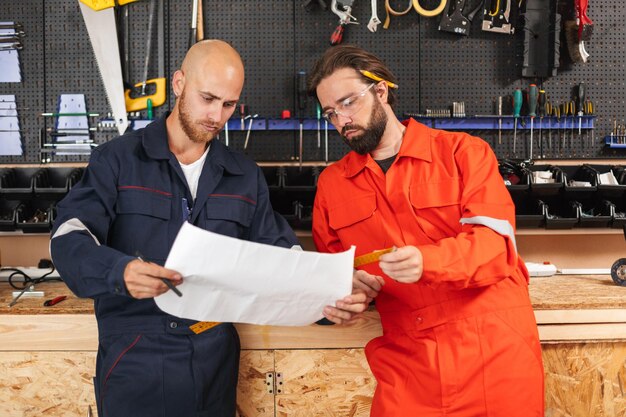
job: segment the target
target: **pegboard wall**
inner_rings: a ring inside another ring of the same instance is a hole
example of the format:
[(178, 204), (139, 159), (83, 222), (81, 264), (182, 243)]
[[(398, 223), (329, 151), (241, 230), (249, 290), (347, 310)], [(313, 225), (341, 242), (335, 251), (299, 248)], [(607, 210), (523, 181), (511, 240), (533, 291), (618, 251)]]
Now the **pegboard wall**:
[[(370, 1), (356, 0), (352, 12), (360, 24), (347, 26), (342, 42), (358, 45), (380, 56), (396, 74), (400, 86), (396, 114), (402, 118), (405, 113), (424, 113), (426, 109), (450, 107), (452, 102), (464, 102), (466, 115), (494, 115), (496, 97), (505, 96), (505, 113), (511, 114), (510, 97), (516, 88), (526, 89), (531, 82), (543, 86), (551, 103), (557, 103), (573, 99), (574, 89), (583, 80), (587, 86), (587, 97), (595, 103), (594, 142), (583, 145), (576, 132), (563, 149), (546, 149), (542, 156), (552, 158), (625, 158), (626, 150), (607, 148), (603, 141), (616, 124), (625, 125), (626, 72), (625, 68), (626, 10), (620, 0), (607, 0), (590, 4), (588, 14), (594, 22), (593, 38), (585, 45), (591, 56), (586, 64), (572, 64), (563, 46), (557, 76), (543, 79), (521, 78), (520, 34), (508, 35), (481, 31), (482, 13), (476, 14), (467, 37), (437, 30), (441, 16), (426, 18), (413, 11), (404, 16), (392, 17), (389, 28), (372, 33), (366, 27), (371, 15)], [(297, 70), (307, 71), (329, 45), (329, 37), (339, 22), (337, 16), (316, 6), (308, 10), (302, 7), (304, 1), (235, 0), (228, 2), (203, 2), (204, 37), (228, 40), (241, 54), (246, 66), (246, 84), (240, 100), (261, 118), (278, 118), (284, 108), (297, 115), (295, 83)], [(41, 113), (56, 111), (59, 95), (81, 93), (86, 95), (87, 110), (104, 116), (110, 111), (77, 0), (3, 0), (0, 21), (15, 21), (23, 24), (26, 35), (20, 55), (22, 83), (0, 83), (0, 94), (16, 94), (24, 151), (23, 157), (0, 157), (0, 163), (35, 163), (40, 161), (40, 128), (54, 127), (54, 119), (41, 117)], [(165, 74), (168, 84), (167, 102), (154, 110), (157, 117), (174, 106), (168, 79), (179, 66), (188, 46), (193, 0), (165, 0)], [(253, 130), (246, 153), (258, 161), (293, 161), (297, 156), (298, 131), (261, 131)], [(141, 82), (145, 58), (149, 0), (127, 4), (131, 30), (129, 34), (131, 83)], [(490, 142), (499, 158), (527, 158), (529, 135), (527, 127), (518, 130), (516, 153), (513, 152), (513, 130), (503, 129), (500, 144), (497, 129), (470, 131)], [(317, 147), (317, 131), (305, 131), (303, 161), (323, 161), (323, 149)], [(348, 150), (333, 130), (329, 139), (329, 160), (337, 160)], [(149, 79), (157, 76), (156, 52), (158, 39), (153, 30)], [(230, 146), (242, 150), (246, 131), (230, 131)], [(563, 20), (571, 18), (573, 0), (562, 0), (557, 4)], [(87, 161), (87, 156), (55, 156), (53, 162)], [(102, 143), (115, 136), (115, 132), (93, 132), (96, 143)], [(408, 0), (389, 0), (395, 10), (405, 10)], [(310, 98), (304, 117), (315, 118), (315, 104)], [(381, 20), (385, 20), (384, 0), (378, 0), (377, 13)], [(420, 0), (424, 8), (434, 8), (440, 0)], [(91, 118), (94, 128), (98, 118)]]

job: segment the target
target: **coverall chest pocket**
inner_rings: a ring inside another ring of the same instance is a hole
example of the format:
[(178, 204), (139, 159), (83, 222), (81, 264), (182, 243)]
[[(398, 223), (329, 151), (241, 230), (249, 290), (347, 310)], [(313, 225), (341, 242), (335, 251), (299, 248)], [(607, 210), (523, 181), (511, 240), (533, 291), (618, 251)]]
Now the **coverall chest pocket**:
[(118, 200), (115, 208), (116, 212), (116, 218), (109, 238), (115, 241), (115, 247), (119, 248), (129, 255), (134, 255), (138, 250), (146, 258), (154, 262), (164, 262), (168, 254), (170, 241), (168, 233), (171, 214), (171, 196), (138, 190), (126, 190), (119, 193)]
[(255, 205), (246, 201), (227, 198), (209, 198), (206, 204), (205, 210), (206, 212), (204, 229), (228, 236), (240, 238), (246, 238), (253, 219), (255, 209)]
[(429, 238), (435, 242), (446, 237), (453, 236), (460, 232), (460, 225), (459, 221), (462, 214), (461, 204), (462, 188), (460, 178), (451, 178), (435, 182), (412, 184), (409, 190), (409, 197), (418, 223), (427, 236)]
[(336, 231), (341, 241), (346, 242), (362, 241), (363, 236), (369, 236), (375, 241), (380, 241), (382, 236), (381, 223), (376, 214), (377, 208), (376, 197), (373, 193), (359, 196), (347, 201), (329, 207), (329, 223), (332, 229)]

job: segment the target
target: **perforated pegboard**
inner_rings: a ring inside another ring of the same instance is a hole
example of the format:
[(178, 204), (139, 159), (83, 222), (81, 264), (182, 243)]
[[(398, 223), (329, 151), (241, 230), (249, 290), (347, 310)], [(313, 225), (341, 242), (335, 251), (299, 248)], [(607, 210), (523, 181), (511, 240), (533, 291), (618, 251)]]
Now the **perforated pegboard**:
[[(360, 24), (347, 26), (343, 41), (361, 46), (382, 57), (398, 77), (400, 86), (396, 112), (400, 117), (406, 112), (423, 112), (428, 108), (448, 107), (453, 101), (464, 101), (467, 115), (494, 113), (494, 100), (499, 96), (510, 97), (516, 87), (526, 88), (532, 82), (543, 84), (552, 103), (572, 99), (573, 89), (581, 80), (588, 84), (588, 96), (596, 103), (595, 143), (584, 150), (575, 136), (574, 146), (558, 152), (544, 152), (546, 157), (567, 158), (594, 157), (626, 157), (626, 151), (605, 149), (601, 139), (611, 131), (614, 121), (624, 126), (625, 68), (624, 59), (626, 32), (624, 25), (626, 11), (618, 0), (591, 3), (588, 13), (595, 25), (592, 40), (586, 43), (591, 57), (589, 63), (570, 65), (564, 48), (558, 75), (544, 80), (522, 79), (517, 37), (480, 31), (481, 13), (474, 18), (469, 37), (438, 31), (440, 17), (425, 18), (412, 11), (405, 16), (393, 17), (387, 31), (380, 24), (375, 34), (365, 28), (370, 17), (370, 0), (356, 0), (353, 13)], [(220, 38), (230, 42), (239, 50), (246, 64), (246, 83), (242, 97), (252, 113), (264, 118), (277, 118), (284, 108), (296, 114), (295, 91), (295, 73), (302, 68), (307, 71), (329, 45), (329, 38), (339, 20), (330, 10), (304, 10), (301, 1), (236, 0), (229, 2), (204, 2), (204, 30), (206, 38)], [(0, 163), (39, 162), (39, 129), (54, 123), (37, 115), (56, 110), (58, 95), (66, 93), (84, 93), (89, 111), (107, 115), (108, 105), (77, 0), (16, 0), (3, 2), (0, 19), (22, 22), (27, 33), (20, 56), (23, 80), (20, 84), (0, 84), (0, 94), (16, 94), (26, 154), (22, 157), (0, 157)], [(157, 116), (174, 105), (168, 79), (182, 61), (188, 45), (192, 1), (165, 1), (165, 76), (168, 80), (168, 97), (166, 105), (154, 110)], [(297, 154), (298, 131), (253, 131), (246, 152), (258, 161), (291, 161)], [(131, 20), (131, 82), (141, 82), (144, 64), (149, 1), (138, 1), (127, 6)], [(513, 154), (511, 130), (502, 131), (502, 145), (497, 142), (497, 130), (471, 132), (489, 141), (499, 157), (525, 157), (528, 141), (528, 132), (518, 132), (517, 155)], [(306, 131), (304, 139), (304, 160), (322, 160), (324, 149), (318, 149), (316, 131)], [(330, 160), (338, 159), (348, 149), (333, 131), (330, 135)], [(158, 76), (156, 62), (157, 41), (155, 29), (152, 41), (152, 58), (148, 77)], [(230, 146), (242, 150), (246, 132), (231, 132)], [(563, 0), (557, 4), (565, 20), (571, 16), (572, 0)], [(116, 135), (110, 132), (96, 132), (93, 138), (100, 144)], [(407, 8), (408, 0), (390, 0), (395, 10)], [(87, 157), (56, 157), (55, 161), (85, 161)], [(384, 0), (378, 0), (378, 17), (385, 19)], [(433, 8), (440, 0), (420, 0), (424, 8)], [(316, 114), (311, 100), (306, 111), (311, 118)]]

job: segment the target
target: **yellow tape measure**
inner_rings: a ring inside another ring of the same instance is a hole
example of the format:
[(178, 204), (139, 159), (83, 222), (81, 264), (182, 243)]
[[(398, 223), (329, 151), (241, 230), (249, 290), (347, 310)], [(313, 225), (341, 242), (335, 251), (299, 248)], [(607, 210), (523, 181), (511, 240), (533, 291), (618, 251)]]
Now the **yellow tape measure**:
[(202, 321), (192, 325), (189, 327), (195, 334), (199, 334), (216, 326), (222, 323), (218, 322), (206, 322)]
[(384, 254), (391, 252), (395, 249), (393, 248), (389, 248), (372, 252), (364, 255), (359, 256), (354, 259), (354, 267), (356, 267), (375, 262)]

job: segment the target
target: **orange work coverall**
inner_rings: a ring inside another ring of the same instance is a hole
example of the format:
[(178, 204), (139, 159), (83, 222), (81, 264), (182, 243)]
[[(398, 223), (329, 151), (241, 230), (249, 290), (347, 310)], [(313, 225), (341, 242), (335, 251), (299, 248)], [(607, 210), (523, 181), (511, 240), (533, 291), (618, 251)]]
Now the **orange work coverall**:
[(409, 284), (399, 283), (384, 275), (376, 262), (360, 268), (385, 278), (385, 284), (375, 301), (381, 317), (383, 335), (369, 342), (364, 350), (377, 383), (370, 416), (381, 417), (445, 416), (452, 417), (528, 417), (543, 416), (544, 401), (543, 368), (537, 328), (528, 293), (528, 273), (515, 245), (515, 207), (499, 173), (496, 157), (485, 141), (467, 134), (434, 130), (410, 118), (398, 156), (385, 175), (371, 156), (352, 152), (323, 171), (319, 179), (313, 214), (313, 238), (319, 252), (341, 252), (356, 244), (356, 256), (389, 247), (416, 246), (423, 254), (423, 275), (417, 283)]

